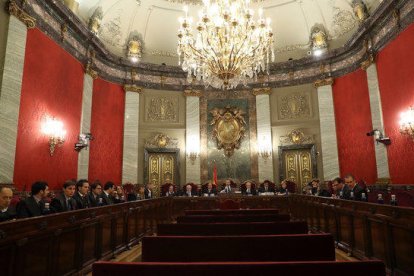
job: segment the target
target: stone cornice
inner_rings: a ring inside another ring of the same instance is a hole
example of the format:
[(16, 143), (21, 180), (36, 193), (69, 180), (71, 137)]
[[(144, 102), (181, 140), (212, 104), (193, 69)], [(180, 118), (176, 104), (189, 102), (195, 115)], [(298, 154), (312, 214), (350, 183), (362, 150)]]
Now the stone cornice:
[(332, 78), (327, 78), (325, 79), (321, 79), (314, 82), (314, 87), (317, 88), (321, 87), (322, 86), (332, 85), (334, 83), (334, 79)]
[(260, 95), (269, 95), (273, 92), (272, 91), (270, 87), (266, 87), (262, 88), (255, 88), (252, 90), (252, 94), (255, 96)]
[(140, 94), (143, 92), (143, 88), (139, 86), (133, 85), (124, 85), (124, 91), (127, 92), (134, 92)]
[[(144, 63), (133, 65), (123, 58), (118, 57), (109, 52), (100, 40), (88, 30), (84, 23), (67, 8), (62, 1), (47, 1), (25, 0), (25, 5), (20, 7), (23, 11), (36, 19), (37, 26), (57, 43), (82, 63), (86, 64), (88, 60), (88, 51), (93, 50), (96, 54), (92, 68), (97, 71), (99, 77), (120, 84), (130, 83), (132, 79), (132, 71), (136, 72), (134, 83), (145, 88), (182, 91), (190, 85), (186, 80), (186, 74), (177, 66), (166, 66)], [(365, 21), (347, 43), (342, 47), (331, 51), (322, 59), (316, 59), (310, 56), (297, 60), (272, 64), (266, 82), (267, 86), (272, 88), (311, 83), (331, 77), (335, 78), (356, 70), (373, 55), (382, 49), (387, 43), (393, 39), (406, 27), (414, 21), (414, 0), (400, 0), (398, 1), (383, 1), (376, 10), (374, 14)], [(247, 84), (250, 89), (263, 87), (263, 82), (252, 80)], [(61, 25), (66, 24), (68, 29), (63, 42), (61, 39)], [(371, 42), (371, 47), (368, 51), (364, 44), (368, 38)], [(200, 85), (193, 85), (194, 89), (205, 91), (204, 87)], [(322, 64), (328, 70), (320, 70)], [(208, 91), (214, 90), (208, 87)]]
[(36, 27), (36, 19), (31, 16), (22, 9), (20, 7), (15, 1), (12, 0), (8, 2), (7, 7), (9, 14), (14, 16), (17, 18), (26, 25), (28, 29), (31, 29)]

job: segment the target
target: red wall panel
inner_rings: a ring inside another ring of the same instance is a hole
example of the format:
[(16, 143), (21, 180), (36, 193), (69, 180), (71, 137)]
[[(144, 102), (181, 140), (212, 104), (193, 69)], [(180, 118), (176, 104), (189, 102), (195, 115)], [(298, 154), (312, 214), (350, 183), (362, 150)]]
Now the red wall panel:
[(414, 161), (414, 141), (410, 138), (403, 136), (399, 133), (399, 125), (400, 113), (406, 110), (410, 105), (414, 105), (414, 54), (413, 50), (414, 46), (414, 24), (412, 24), (384, 49), (379, 54), (377, 58), (377, 67), (381, 97), (385, 132), (391, 138), (392, 143), (388, 148), (388, 156), (390, 176), (393, 183), (410, 184), (414, 183), (414, 171), (413, 167)]
[(363, 179), (368, 183), (373, 183), (377, 180), (377, 175), (374, 144), (372, 138), (365, 135), (372, 129), (372, 124), (366, 71), (359, 70), (336, 79), (333, 86), (333, 92), (338, 148), (338, 155), (341, 175), (352, 173), (358, 179)]
[(89, 177), (90, 181), (98, 179), (102, 182), (113, 181), (117, 184), (121, 182), (122, 168), (123, 134), (124, 117), (125, 95), (123, 88), (119, 85), (98, 79), (94, 81), (93, 88), (92, 110), (91, 123), (91, 132), (94, 138), (90, 145), (89, 168)]
[[(80, 63), (39, 30), (35, 29), (28, 31), (21, 98), (15, 161), (14, 180), (17, 189), (30, 189), (32, 182), (42, 179), (47, 181), (52, 189), (59, 189), (65, 180), (77, 177), (77, 162), (78, 154), (73, 147), (79, 133), (80, 125), (83, 82), (83, 67)], [(41, 124), (46, 116), (53, 116), (62, 121), (67, 132), (66, 141), (63, 146), (56, 149), (53, 157), (49, 156), (48, 143), (48, 138), (41, 133)]]

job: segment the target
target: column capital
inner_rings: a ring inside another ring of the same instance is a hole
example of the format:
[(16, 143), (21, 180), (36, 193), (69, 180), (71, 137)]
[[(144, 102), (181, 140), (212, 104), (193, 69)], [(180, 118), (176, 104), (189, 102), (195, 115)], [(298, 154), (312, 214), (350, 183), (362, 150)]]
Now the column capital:
[(269, 95), (273, 92), (272, 91), (270, 87), (265, 87), (261, 88), (255, 88), (252, 90), (252, 94), (255, 96), (262, 95)]
[(95, 72), (94, 68), (93, 70), (92, 67), (89, 62), (88, 62), (85, 67), (85, 73), (91, 76), (93, 78), (91, 79), (96, 79), (98, 78), (98, 74), (96, 70)]
[(321, 79), (314, 82), (314, 87), (317, 88), (324, 86), (331, 85), (334, 83), (334, 79), (332, 77), (328, 77), (330, 78)]
[(28, 29), (31, 29), (36, 27), (36, 19), (27, 13), (20, 7), (18, 5), (14, 0), (9, 1), (7, 8), (9, 13), (9, 14), (14, 16), (17, 18), (26, 25)]
[(132, 84), (134, 85), (124, 85), (124, 91), (127, 92), (134, 92), (140, 94), (143, 92), (143, 88), (139, 86)]
[(184, 89), (184, 93), (183, 91), (185, 97), (200, 97), (202, 96), (202, 92), (199, 90), (190, 89), (186, 89), (185, 91)]
[(371, 53), (367, 58), (367, 59), (362, 62), (361, 61), (360, 68), (363, 70), (367, 70), (369, 66), (370, 67), (374, 62), (375, 64), (375, 58), (374, 54)]

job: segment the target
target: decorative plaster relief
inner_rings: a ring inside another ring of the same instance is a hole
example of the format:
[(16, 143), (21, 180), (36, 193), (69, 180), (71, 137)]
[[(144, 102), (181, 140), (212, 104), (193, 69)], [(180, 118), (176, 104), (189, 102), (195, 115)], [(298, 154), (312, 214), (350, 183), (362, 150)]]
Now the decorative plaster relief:
[(168, 97), (145, 97), (145, 122), (170, 122), (177, 123), (179, 118), (178, 113), (179, 109), (178, 98), (174, 97), (166, 98)]
[(291, 95), (283, 96), (279, 98), (278, 102), (280, 103), (279, 108), (279, 120), (287, 120), (298, 119), (309, 118), (312, 116), (311, 111), (310, 95), (298, 94), (293, 94)]

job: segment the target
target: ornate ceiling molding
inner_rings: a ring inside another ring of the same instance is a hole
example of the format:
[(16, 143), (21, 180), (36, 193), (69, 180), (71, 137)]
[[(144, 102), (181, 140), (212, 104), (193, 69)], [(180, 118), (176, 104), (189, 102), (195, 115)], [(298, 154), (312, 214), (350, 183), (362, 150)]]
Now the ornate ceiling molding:
[(334, 79), (332, 78), (328, 78), (324, 79), (318, 80), (314, 82), (314, 87), (317, 88), (321, 87), (322, 86), (333, 85), (334, 81)]
[(187, 89), (185, 90), (184, 91), (184, 96), (187, 97), (193, 96), (194, 97), (201, 97), (202, 95), (202, 91), (198, 90), (191, 89)]
[(255, 96), (260, 95), (270, 95), (272, 92), (271, 88), (267, 87), (263, 88), (256, 88), (252, 90), (252, 94)]
[(140, 94), (143, 92), (143, 88), (135, 85), (124, 85), (124, 91), (127, 92), (134, 92)]
[(17, 18), (26, 25), (28, 29), (31, 29), (36, 27), (36, 19), (31, 16), (24, 11), (23, 9), (18, 6), (16, 2), (11, 0), (11, 1), (8, 2), (8, 7), (7, 7), (9, 14), (14, 16)]
[[(135, 84), (146, 88), (182, 91), (189, 87), (185, 73), (177, 66), (165, 66), (146, 63), (132, 64), (126, 59), (117, 57), (108, 51), (103, 44), (72, 11), (65, 6), (62, 1), (46, 1), (27, 0), (23, 1), (13, 1), (21, 11), (36, 20), (36, 26), (82, 63), (86, 64), (88, 60), (88, 52), (91, 48), (96, 54), (93, 68), (102, 79), (121, 84), (130, 83), (132, 79), (131, 71), (135, 70), (134, 80)], [(400, 0), (398, 1), (383, 1), (371, 16), (360, 25), (357, 31), (343, 47), (330, 51), (322, 60), (309, 56), (302, 59), (272, 64), (267, 79), (267, 86), (271, 88), (319, 82), (330, 77), (335, 78), (356, 70), (373, 55), (382, 49), (387, 43), (393, 39), (410, 24), (414, 21), (414, 0)], [(263, 87), (263, 82), (252, 80), (247, 84), (250, 89)], [(63, 42), (61, 38), (62, 24), (66, 24), (67, 30)], [(364, 47), (364, 43), (368, 38), (372, 41), (369, 51)], [(329, 69), (321, 73), (320, 65), (327, 65)], [(204, 87), (200, 85), (193, 88), (205, 91)]]

